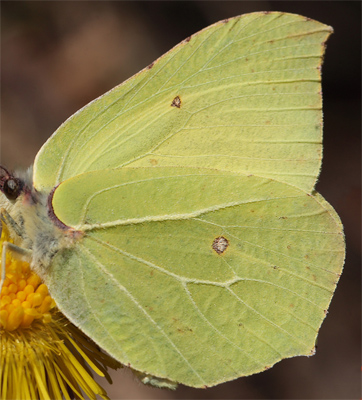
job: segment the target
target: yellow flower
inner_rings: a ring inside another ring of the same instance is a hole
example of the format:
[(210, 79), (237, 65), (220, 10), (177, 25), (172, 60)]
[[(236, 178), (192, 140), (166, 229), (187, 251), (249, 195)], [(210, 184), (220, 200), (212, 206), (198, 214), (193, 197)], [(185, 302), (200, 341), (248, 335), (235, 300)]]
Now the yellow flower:
[[(84, 395), (96, 400), (96, 394), (108, 400), (107, 395), (103, 388), (94, 381), (91, 370), (111, 381), (107, 368), (116, 369), (122, 367), (119, 363), (103, 352), (87, 337), (60, 313), (48, 292), (46, 285), (42, 283), (39, 277), (31, 270), (28, 262), (18, 260), (9, 252), (6, 259), (6, 276), (0, 297), (0, 400), (11, 399), (84, 399)], [(4, 241), (9, 240), (7, 229), (3, 227), (0, 243), (0, 250)]]

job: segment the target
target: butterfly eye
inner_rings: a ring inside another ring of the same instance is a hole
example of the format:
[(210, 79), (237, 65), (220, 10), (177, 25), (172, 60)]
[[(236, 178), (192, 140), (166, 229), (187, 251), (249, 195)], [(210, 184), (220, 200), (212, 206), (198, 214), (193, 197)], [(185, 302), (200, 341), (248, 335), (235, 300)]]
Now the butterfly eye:
[(8, 178), (4, 183), (3, 187), (3, 191), (6, 196), (9, 200), (14, 200), (19, 196), (21, 189), (20, 181), (18, 179), (12, 178)]

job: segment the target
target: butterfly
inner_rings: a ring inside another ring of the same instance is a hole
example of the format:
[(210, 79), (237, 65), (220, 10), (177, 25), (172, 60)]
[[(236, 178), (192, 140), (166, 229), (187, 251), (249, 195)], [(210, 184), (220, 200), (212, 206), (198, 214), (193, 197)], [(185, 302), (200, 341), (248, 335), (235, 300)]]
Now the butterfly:
[(326, 42), (333, 28), (302, 16), (279, 12), (257, 12), (221, 21), (189, 37), (139, 73), (84, 107), (63, 123), (38, 152), (32, 169), (23, 174), (0, 167), (0, 180), (2, 217), (15, 243), (4, 250), (21, 252), (29, 257), (33, 270), (41, 276), (63, 314), (118, 361), (136, 371), (143, 382), (162, 387), (173, 387), (177, 382), (194, 387), (207, 387), (265, 370), (284, 358), (314, 354), (315, 340), (342, 270), (344, 259), (343, 225), (335, 211), (314, 188), (320, 171), (322, 155), (322, 127), (321, 64)]

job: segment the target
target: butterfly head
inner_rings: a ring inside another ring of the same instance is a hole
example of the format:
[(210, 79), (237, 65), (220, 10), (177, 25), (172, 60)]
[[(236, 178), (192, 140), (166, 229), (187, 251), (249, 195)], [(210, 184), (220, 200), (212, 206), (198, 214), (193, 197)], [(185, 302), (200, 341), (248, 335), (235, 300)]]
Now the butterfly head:
[(9, 170), (2, 166), (0, 166), (0, 190), (3, 196), (0, 195), (0, 206), (6, 208), (16, 203), (19, 198), (25, 199), (32, 203), (36, 202), (35, 196), (35, 192), (32, 187), (32, 167), (25, 172), (12, 173)]
[(36, 193), (32, 187), (31, 180), (32, 170), (30, 169), (25, 172), (19, 172), (13, 173), (4, 167), (0, 165), (0, 213), (2, 222), (6, 224), (10, 230), (10, 235), (14, 240), (19, 239), (24, 237), (23, 227), (25, 215), (24, 215), (27, 210), (33, 209), (36, 207), (30, 207), (39, 203), (36, 198)]
[(25, 184), (23, 180), (15, 176), (6, 169), (0, 165), (0, 189), (7, 199), (12, 202), (16, 200), (20, 195), (23, 191)]

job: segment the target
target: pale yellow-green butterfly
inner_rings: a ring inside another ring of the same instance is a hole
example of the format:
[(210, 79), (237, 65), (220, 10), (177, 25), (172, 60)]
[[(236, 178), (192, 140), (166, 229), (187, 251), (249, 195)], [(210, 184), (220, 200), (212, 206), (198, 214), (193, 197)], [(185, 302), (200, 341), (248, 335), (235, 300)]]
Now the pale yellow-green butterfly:
[(64, 123), (43, 146), (36, 157), (31, 178), (21, 177), (1, 168), (1, 205), (15, 244), (31, 253), (32, 267), (44, 280), (61, 311), (76, 325), (116, 359), (137, 371), (144, 383), (170, 387), (177, 383), (198, 387), (210, 386), (264, 370), (284, 358), (313, 354), (316, 337), (341, 273), (344, 257), (344, 241), (341, 223), (334, 210), (314, 189), (321, 165), (322, 149), (322, 110), (320, 68), (326, 40), (332, 31), (330, 27), (301, 16), (277, 12), (249, 14), (219, 22), (188, 38), (141, 72), (80, 110)]

